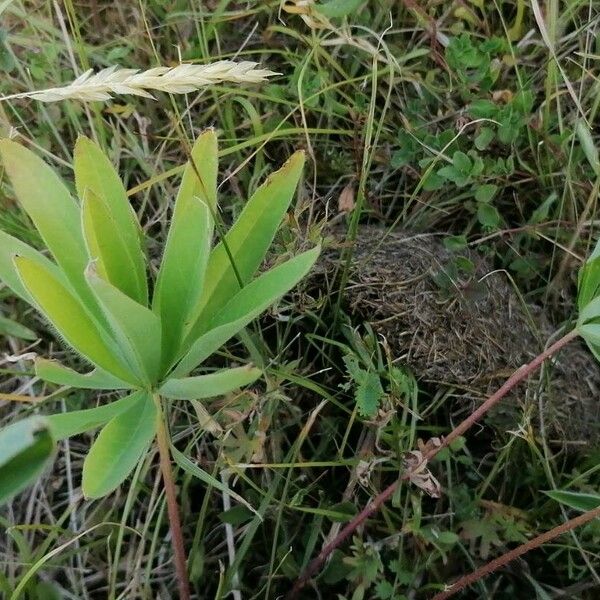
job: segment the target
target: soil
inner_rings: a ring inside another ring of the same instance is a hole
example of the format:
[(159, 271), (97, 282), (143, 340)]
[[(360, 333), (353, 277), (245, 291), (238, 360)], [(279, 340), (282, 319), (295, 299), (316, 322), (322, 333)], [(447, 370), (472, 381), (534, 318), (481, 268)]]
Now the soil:
[[(436, 234), (415, 234), (398, 231), (388, 234), (379, 227), (361, 226), (354, 248), (344, 303), (354, 323), (367, 322), (387, 341), (393, 357), (410, 368), (422, 384), (452, 388), (452, 394), (464, 401), (479, 402), (496, 389), (518, 367), (528, 362), (542, 350), (546, 341), (558, 330), (539, 307), (526, 304), (505, 271), (494, 270), (486, 260), (472, 250), (449, 251)], [(516, 408), (520, 414), (533, 415), (532, 422), (540, 428), (539, 410), (541, 406), (547, 435), (577, 446), (594, 447), (600, 445), (600, 367), (582, 342), (575, 341), (561, 352), (552, 363), (513, 394), (503, 408), (495, 411), (492, 420), (513, 430), (520, 421), (514, 419)], [(331, 281), (340, 271), (340, 258), (344, 245), (344, 235), (333, 233), (333, 246), (324, 252), (309, 286), (317, 285), (321, 289), (335, 289)]]

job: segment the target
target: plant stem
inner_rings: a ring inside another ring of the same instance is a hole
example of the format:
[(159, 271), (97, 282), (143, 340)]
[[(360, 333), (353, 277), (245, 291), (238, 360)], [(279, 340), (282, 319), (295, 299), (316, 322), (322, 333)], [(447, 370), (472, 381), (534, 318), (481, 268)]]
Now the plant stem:
[(291, 600), (297, 597), (299, 592), (319, 569), (329, 555), (392, 496), (401, 482), (409, 479), (412, 474), (469, 429), (478, 421), (513, 388), (539, 368), (544, 361), (553, 355), (579, 335), (578, 330), (574, 329), (561, 338), (536, 357), (529, 363), (521, 367), (491, 396), (446, 436), (441, 441), (438, 445), (428, 444), (428, 449), (423, 454), (421, 462), (417, 464), (409, 471), (405, 471), (401, 477), (376, 496), (367, 506), (350, 521), (330, 543), (324, 546), (319, 554), (308, 566), (297, 580), (288, 597)]
[(173, 476), (169, 446), (169, 436), (165, 423), (162, 409), (160, 396), (155, 393), (154, 398), (157, 409), (157, 443), (159, 451), (161, 471), (164, 485), (174, 558), (179, 590), (179, 600), (190, 600), (190, 588), (187, 571), (186, 557), (178, 504)]
[(522, 555), (550, 541), (559, 536), (600, 516), (600, 506), (566, 522), (534, 538), (501, 556), (491, 561), (467, 575), (462, 577), (453, 584), (446, 590), (435, 595), (432, 600), (445, 600), (453, 595)]

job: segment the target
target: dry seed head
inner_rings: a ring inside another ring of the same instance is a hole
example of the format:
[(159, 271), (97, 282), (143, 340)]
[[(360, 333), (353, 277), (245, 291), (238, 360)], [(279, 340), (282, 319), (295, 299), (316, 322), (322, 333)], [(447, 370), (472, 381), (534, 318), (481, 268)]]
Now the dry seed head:
[(200, 88), (225, 82), (240, 83), (259, 83), (278, 73), (265, 69), (256, 68), (258, 63), (247, 61), (237, 62), (225, 60), (205, 65), (183, 64), (173, 67), (159, 67), (141, 72), (137, 69), (121, 68), (115, 66), (107, 68), (95, 73), (90, 69), (80, 76), (69, 85), (38, 91), (27, 92), (6, 97), (1, 99), (30, 98), (45, 102), (53, 102), (68, 99), (87, 101), (102, 101), (111, 99), (113, 95), (134, 95), (153, 98), (151, 91), (159, 91), (176, 94), (193, 92)]

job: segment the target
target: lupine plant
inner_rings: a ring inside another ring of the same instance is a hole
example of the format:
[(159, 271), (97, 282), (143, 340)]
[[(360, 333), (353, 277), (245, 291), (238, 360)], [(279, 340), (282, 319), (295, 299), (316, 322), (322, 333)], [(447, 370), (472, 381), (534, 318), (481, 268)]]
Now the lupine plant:
[(0, 232), (0, 280), (44, 317), (56, 335), (94, 370), (83, 374), (53, 360), (35, 358), (35, 374), (51, 384), (96, 390), (124, 390), (119, 399), (103, 406), (19, 421), (0, 432), (0, 499), (11, 497), (41, 471), (55, 441), (101, 427), (83, 463), (82, 492), (88, 498), (104, 497), (123, 482), (156, 439), (159, 449), (182, 597), (186, 597), (185, 558), (170, 463), (169, 440), (164, 417), (165, 401), (213, 398), (252, 383), (261, 376), (261, 371), (251, 365), (192, 375), (211, 355), (296, 284), (306, 274), (318, 256), (318, 246), (263, 272), (257, 273), (293, 197), (304, 163), (304, 154), (298, 151), (250, 197), (235, 223), (213, 248), (217, 202), (217, 138), (211, 129), (198, 137), (184, 171), (156, 278), (150, 278), (143, 233), (117, 172), (97, 144), (82, 136), (75, 146), (73, 167), (78, 201), (47, 163), (14, 140), (0, 140), (0, 155), (17, 199), (37, 229), (48, 251), (39, 251), (4, 232)]

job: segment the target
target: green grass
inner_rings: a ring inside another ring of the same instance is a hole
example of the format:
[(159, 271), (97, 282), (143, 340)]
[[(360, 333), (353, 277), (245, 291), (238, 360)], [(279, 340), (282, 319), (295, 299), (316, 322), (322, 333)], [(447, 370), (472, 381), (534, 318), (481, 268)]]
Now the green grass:
[[(422, 14), (410, 9), (414, 2), (366, 1), (346, 18), (331, 18), (332, 28), (312, 29), (276, 1), (63, 2), (17, 0), (0, 4), (0, 95), (66, 84), (86, 68), (116, 64), (143, 69), (192, 59), (202, 62), (228, 58), (255, 60), (283, 74), (264, 86), (220, 86), (184, 97), (159, 94), (155, 101), (129, 97), (102, 104), (43, 104), (27, 100), (0, 103), (0, 131), (6, 136), (13, 129), (70, 180), (71, 149), (79, 133), (95, 138), (118, 166), (145, 229), (156, 242), (148, 249), (156, 267), (186, 148), (204, 127), (215, 126), (219, 132), (222, 221), (233, 222), (245, 197), (296, 149), (307, 149), (307, 166), (295, 206), (277, 240), (277, 251), (294, 250), (317, 240), (332, 217), (346, 225), (350, 240), (365, 222), (465, 238), (499, 269), (506, 269), (527, 302), (539, 304), (557, 326), (571, 316), (578, 259), (586, 256), (597, 229), (598, 166), (584, 144), (587, 135), (598, 148), (600, 45), (597, 36), (600, 14), (595, 1), (539, 2), (546, 20), (543, 37), (530, 2), (421, 2)], [(285, 593), (330, 534), (398, 476), (404, 453), (456, 423), (451, 389), (418, 385), (419, 373), (400, 375), (396, 356), (387, 356), (381, 340), (360, 323), (345, 324), (349, 250), (341, 261), (335, 285), (321, 300), (294, 294), (218, 358), (225, 366), (246, 355), (267, 368), (267, 384), (205, 405), (218, 427), (209, 432), (204, 413), (191, 403), (173, 402), (170, 415), (174, 446), (217, 481), (226, 482), (244, 502), (176, 467), (191, 579), (198, 598), (227, 598), (237, 588), (245, 599), (271, 599)], [(432, 468), (445, 494), (435, 501), (408, 485), (347, 544), (342, 546), (306, 598), (391, 599), (430, 597), (441, 585), (573, 515), (540, 491), (565, 488), (594, 493), (600, 484), (600, 448), (584, 447), (576, 453), (549, 445), (527, 418), (538, 406), (529, 401), (509, 431), (485, 427), (436, 460)], [(154, 454), (141, 462), (129, 484), (101, 502), (81, 499), (81, 462), (92, 438), (85, 434), (62, 445), (51, 473), (0, 513), (0, 597), (8, 599), (19, 585), (27, 598), (171, 598), (176, 593), (164, 499)], [(596, 521), (538, 550), (463, 594), (464, 598), (594, 598), (600, 586), (600, 526)], [(105, 398), (46, 387), (32, 379), (26, 362), (1, 362), (0, 392), (51, 397), (42, 404), (6, 402), (0, 409), (0, 424), (49, 409), (91, 407)], [(1, 356), (32, 351), (57, 358), (56, 342), (38, 318), (4, 289), (0, 289), (0, 316), (18, 320), (42, 337), (38, 345), (7, 334), (1, 341)], [(378, 374), (394, 413), (387, 422), (360, 414), (359, 379), (347, 370), (343, 357), (354, 356), (363, 370)], [(36, 234), (16, 208), (6, 177), (0, 172), (0, 228), (37, 246)], [(338, 215), (338, 197), (346, 185), (354, 186), (356, 207), (352, 215)], [(438, 40), (431, 38), (431, 20), (437, 21)]]

